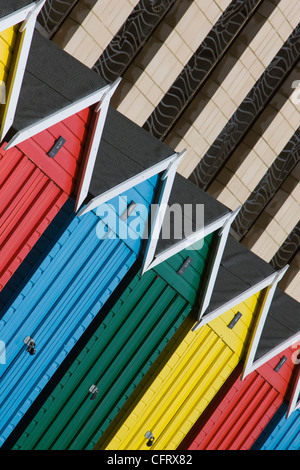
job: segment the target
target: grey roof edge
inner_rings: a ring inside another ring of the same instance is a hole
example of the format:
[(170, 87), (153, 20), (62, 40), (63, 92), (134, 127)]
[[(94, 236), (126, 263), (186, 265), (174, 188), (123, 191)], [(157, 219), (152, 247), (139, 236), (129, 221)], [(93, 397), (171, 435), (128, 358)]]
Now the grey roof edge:
[(229, 234), (220, 265), (210, 302), (203, 315), (202, 324), (216, 317), (223, 313), (233, 305), (237, 305), (244, 298), (253, 291), (260, 291), (265, 282), (268, 285), (274, 278), (277, 272), (272, 266), (239, 242), (235, 240)]
[(273, 357), (280, 353), (296, 341), (300, 340), (300, 303), (295, 299), (278, 287), (276, 288), (268, 313), (261, 332), (255, 352), (254, 360), (254, 364), (264, 357)]
[[(169, 199), (168, 210), (165, 215), (155, 254), (156, 257), (163, 255), (167, 250), (178, 247), (177, 252), (181, 250), (182, 242), (187, 241), (190, 245), (189, 239), (194, 234), (199, 233), (200, 239), (204, 237), (206, 228), (212, 226), (212, 230), (215, 223), (220, 227), (232, 212), (229, 208), (220, 202), (189, 180), (177, 173), (174, 180)], [(164, 238), (164, 230), (171, 234), (171, 238)], [(180, 223), (182, 230), (178, 234), (178, 223)], [(176, 230), (178, 238), (174, 237)]]
[(26, 7), (35, 3), (36, 3), (36, 0), (0, 0), (0, 21), (4, 18), (10, 15), (12, 15)]
[[(8, 148), (29, 137), (31, 127), (33, 135), (52, 125), (51, 118), (54, 123), (64, 119), (64, 112), (78, 104), (79, 110), (99, 101), (98, 93), (101, 97), (101, 91), (109, 88), (109, 84), (94, 71), (90, 69), (51, 41), (35, 30), (33, 36), (22, 84), (13, 122), (4, 140), (8, 143)], [(20, 138), (23, 132), (25, 137)]]
[(113, 106), (109, 106), (91, 180), (89, 190), (89, 198), (90, 200), (100, 195), (103, 191), (104, 186), (107, 190), (136, 176), (162, 162), (176, 154), (174, 150), (150, 134), (137, 124), (112, 107)]

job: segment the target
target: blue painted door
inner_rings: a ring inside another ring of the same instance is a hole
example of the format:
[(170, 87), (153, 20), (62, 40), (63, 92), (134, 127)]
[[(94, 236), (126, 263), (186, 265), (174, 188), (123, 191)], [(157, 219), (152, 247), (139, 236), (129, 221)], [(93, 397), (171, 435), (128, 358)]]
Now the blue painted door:
[(285, 450), (283, 451), (292, 450), (300, 450), (300, 409), (295, 410), (287, 419), (288, 404), (284, 402), (264, 429), (250, 450)]
[[(115, 198), (107, 204), (88, 213), (81, 217), (75, 216), (71, 220), (47, 255), (37, 267), (32, 275), (2, 311), (0, 325), (0, 340), (5, 344), (6, 362), (0, 366), (0, 445), (2, 445), (50, 379), (136, 260), (141, 250), (143, 228), (146, 224), (150, 206), (154, 197), (158, 180), (156, 176), (123, 193), (121, 198)], [(123, 208), (129, 206), (133, 203), (138, 204), (138, 217), (132, 213), (126, 218), (121, 218), (121, 222), (116, 223), (116, 219), (123, 215)], [(35, 347), (35, 354), (31, 355), (28, 350), (27, 337), (34, 339)], [(126, 224), (131, 235), (120, 239), (120, 235)]]

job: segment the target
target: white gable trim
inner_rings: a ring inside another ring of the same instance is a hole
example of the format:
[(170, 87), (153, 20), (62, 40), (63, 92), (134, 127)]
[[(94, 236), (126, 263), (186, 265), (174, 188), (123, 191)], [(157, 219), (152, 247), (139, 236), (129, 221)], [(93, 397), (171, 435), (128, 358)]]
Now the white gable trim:
[(206, 226), (197, 231), (196, 231), (185, 238), (179, 241), (171, 247), (168, 248), (162, 252), (156, 255), (154, 259), (149, 266), (148, 269), (152, 269), (152, 268), (186, 248), (194, 244), (211, 233), (219, 229), (223, 224), (223, 218), (217, 220), (213, 223)]
[(0, 31), (3, 31), (25, 20), (32, 10), (36, 8), (38, 2), (34, 1), (33, 0), (30, 4), (20, 9), (5, 16), (0, 19)]
[(40, 12), (44, 5), (46, 0), (36, 0), (35, 4), (31, 10), (27, 15), (27, 16), (20, 29), (21, 33), (22, 32), (26, 29), (27, 29), (28, 25), (36, 24), (37, 18)]
[(109, 89), (110, 85), (103, 86), (104, 87), (69, 105), (57, 112), (46, 118), (42, 119), (36, 124), (29, 126), (22, 131), (18, 132), (8, 143), (4, 149), (7, 150), (23, 141), (28, 139), (34, 135), (56, 124), (88, 107), (89, 107), (101, 101), (102, 97)]
[(149, 266), (148, 269), (152, 269), (153, 268), (162, 262), (168, 259), (174, 255), (196, 243), (210, 234), (218, 230), (223, 227), (228, 218), (231, 214), (227, 214), (204, 227), (199, 230), (192, 233), (190, 235), (174, 244), (173, 246), (156, 255), (154, 259)]
[(254, 361), (255, 355), (263, 329), (275, 292), (278, 283), (282, 278), (286, 272), (289, 266), (288, 265), (276, 272), (276, 275), (272, 283), (268, 288), (259, 314), (256, 320), (255, 326), (251, 338), (250, 344), (248, 348), (243, 370), (242, 375), (242, 380), (248, 375), (266, 362), (288, 346), (285, 345), (292, 341), (291, 345), (295, 342), (295, 338), (291, 338), (266, 354), (258, 360)]
[(166, 169), (172, 160), (174, 160), (174, 154), (173, 154), (164, 160), (132, 177), (120, 184), (98, 196), (94, 197), (83, 209), (81, 209), (78, 215), (81, 216), (94, 209), (113, 198), (121, 194), (131, 188), (145, 181), (153, 176), (158, 174)]
[(300, 392), (300, 369), (299, 362), (297, 362), (298, 366), (297, 367), (297, 372), (290, 400), (287, 413), (287, 418), (296, 410), (300, 408), (300, 400), (299, 396)]
[(272, 274), (248, 289), (247, 289), (239, 295), (230, 300), (208, 314), (205, 314), (200, 320), (193, 328), (193, 331), (195, 331), (207, 323), (211, 321), (220, 316), (220, 315), (233, 308), (240, 303), (251, 297), (253, 295), (259, 292), (272, 284), (277, 275), (277, 271), (273, 274)]
[(202, 300), (200, 304), (200, 307), (197, 318), (200, 321), (203, 315), (204, 315), (205, 311), (209, 305), (214, 287), (219, 269), (229, 234), (230, 229), (233, 221), (242, 207), (240, 206), (232, 213), (228, 215), (223, 226), (218, 235), (218, 240), (216, 249), (214, 254), (214, 258), (209, 273), (207, 282)]
[(20, 52), (18, 52), (18, 57), (14, 69), (11, 73), (10, 78), (11, 85), (8, 96), (3, 118), (1, 125), (0, 138), (0, 143), (4, 139), (6, 135), (13, 123), (18, 102), (24, 75), (29, 54), (33, 35), (37, 17), (46, 0), (40, 0), (35, 3), (33, 8), (31, 7), (29, 13), (27, 10), (26, 18), (21, 26), (18, 34), (22, 36), (20, 46)]
[(141, 276), (149, 269), (154, 258), (157, 245), (162, 226), (168, 203), (178, 166), (182, 160), (186, 152), (186, 149), (181, 152), (173, 155), (172, 159), (169, 163), (164, 174), (161, 179), (162, 179), (163, 183), (157, 207), (153, 220), (150, 234), (146, 248), (141, 270)]
[(112, 84), (102, 98), (95, 110), (95, 117), (94, 124), (83, 161), (84, 161), (84, 165), (82, 172), (78, 189), (75, 207), (75, 212), (77, 212), (85, 199), (88, 193), (96, 159), (105, 123), (110, 101), (112, 96), (120, 82), (122, 78), (119, 78)]

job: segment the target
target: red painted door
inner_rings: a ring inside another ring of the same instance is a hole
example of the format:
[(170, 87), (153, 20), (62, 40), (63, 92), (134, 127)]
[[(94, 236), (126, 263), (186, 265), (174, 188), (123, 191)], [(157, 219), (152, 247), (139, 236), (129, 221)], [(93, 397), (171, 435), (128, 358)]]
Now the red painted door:
[[(242, 365), (240, 364), (224, 385), (220, 392), (210, 404), (186, 438), (181, 444), (180, 449), (197, 450), (249, 450), (253, 444), (280, 406), (289, 390), (290, 383), (294, 367), (292, 356), (294, 351), (291, 347), (284, 351), (241, 380)], [(276, 367), (282, 359), (285, 361), (277, 372)]]
[[(89, 132), (89, 125), (91, 121), (92, 110), (88, 108), (47, 129), (17, 146), (6, 151), (3, 145), (0, 151), (0, 289), (1, 291), (33, 246), (61, 208), (69, 196), (75, 192), (85, 147)], [(50, 150), (61, 136), (64, 140), (63, 145), (53, 158), (47, 156)]]
[[(75, 191), (80, 171), (85, 145), (87, 141), (92, 117), (92, 108), (86, 108), (80, 112), (56, 124), (27, 140), (17, 145), (18, 148), (63, 190), (70, 195)], [(63, 145), (54, 157), (47, 155), (59, 138), (64, 138)]]

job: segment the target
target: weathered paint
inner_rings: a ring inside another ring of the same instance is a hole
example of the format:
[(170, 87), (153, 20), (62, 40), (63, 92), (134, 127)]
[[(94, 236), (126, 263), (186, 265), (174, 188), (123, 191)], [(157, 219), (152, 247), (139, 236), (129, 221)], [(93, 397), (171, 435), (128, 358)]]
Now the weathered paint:
[[(1, 404), (1, 432), (0, 443), (3, 444), (16, 425), (97, 314), (133, 264), (140, 252), (141, 238), (136, 237), (134, 241), (122, 240), (117, 236), (112, 236), (113, 217), (107, 218), (103, 222), (97, 214), (99, 208), (81, 217), (72, 215), (70, 222), (50, 251), (47, 257), (43, 260), (23, 287), (12, 299), (3, 312), (0, 324), (0, 336), (6, 347), (6, 364), (0, 364), (1, 378), (0, 388)], [(158, 175), (122, 194), (122, 199), (126, 197), (128, 202), (141, 200), (149, 206), (152, 200), (144, 200), (144, 194), (150, 194), (154, 197), (158, 180)], [(26, 336), (32, 336), (36, 344), (36, 354), (31, 357), (27, 351), (24, 341)], [(130, 225), (131, 215), (126, 222)]]
[(296, 410), (287, 418), (288, 405), (285, 401), (280, 407), (268, 425), (264, 429), (251, 448), (251, 450), (300, 450), (300, 409)]
[[(79, 113), (32, 138), (16, 147), (6, 151), (1, 146), (0, 153), (0, 289), (1, 291), (43, 232), (48, 226), (66, 201), (69, 195), (75, 191), (88, 132), (91, 111), (87, 109)], [(66, 139), (66, 143), (53, 159), (46, 155), (60, 135)]]
[[(249, 450), (255, 441), (267, 425), (282, 404), (289, 389), (291, 377), (294, 370), (294, 365), (292, 360), (293, 350), (289, 348), (266, 363), (241, 380), (241, 363), (228, 379), (208, 410), (200, 418), (182, 444), (179, 449), (198, 450)], [(274, 370), (283, 357), (287, 358), (278, 371)]]
[[(205, 278), (207, 264), (214, 237), (211, 233), (204, 241), (179, 252), (160, 265), (146, 272), (143, 276), (137, 275), (93, 336), (86, 345), (43, 406), (34, 418), (18, 442), (17, 447), (23, 449), (92, 449), (147, 372), (191, 311), (200, 286)], [(181, 277), (177, 272), (188, 256), (193, 260)], [(89, 387), (93, 384), (97, 385), (99, 391), (96, 400), (90, 400)]]
[[(177, 448), (184, 437), (188, 432), (236, 366), (243, 354), (253, 323), (260, 308), (265, 291), (256, 294), (206, 325), (194, 332), (190, 330), (194, 324), (191, 317), (187, 318), (178, 331), (176, 338), (170, 342), (143, 380), (133, 396), (127, 403), (96, 445), (94, 449), (121, 450), (173, 450)], [(228, 325), (238, 312), (243, 314), (233, 329), (229, 329)], [(148, 430), (154, 435), (154, 442), (152, 447), (148, 447), (145, 435)]]

